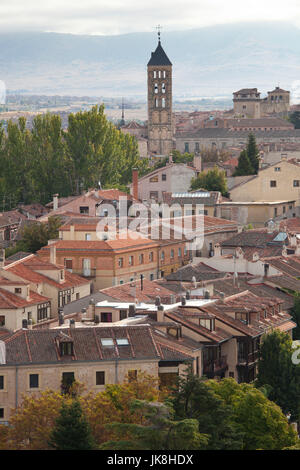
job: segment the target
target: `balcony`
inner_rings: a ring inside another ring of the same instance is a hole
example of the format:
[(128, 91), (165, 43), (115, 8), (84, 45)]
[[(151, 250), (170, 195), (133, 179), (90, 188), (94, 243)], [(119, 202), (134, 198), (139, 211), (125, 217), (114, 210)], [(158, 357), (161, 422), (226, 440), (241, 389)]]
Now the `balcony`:
[(224, 355), (217, 359), (216, 359), (209, 361), (204, 361), (203, 368), (203, 374), (207, 376), (208, 378), (212, 378), (217, 375), (220, 375), (228, 369), (227, 359), (227, 355)]
[(257, 362), (259, 355), (259, 351), (257, 350), (247, 355), (243, 355), (239, 354), (238, 357), (238, 364), (241, 365), (249, 365), (254, 363)]
[(96, 268), (86, 268), (82, 270), (82, 272), (81, 276), (85, 277), (86, 278), (90, 278), (88, 279), (95, 278), (96, 276)]

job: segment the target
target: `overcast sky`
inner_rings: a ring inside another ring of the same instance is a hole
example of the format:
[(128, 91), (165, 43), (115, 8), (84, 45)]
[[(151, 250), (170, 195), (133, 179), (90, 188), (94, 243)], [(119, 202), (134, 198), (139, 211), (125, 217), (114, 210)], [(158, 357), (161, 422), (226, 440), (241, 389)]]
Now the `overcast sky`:
[(25, 0), (0, 0), (0, 32), (9, 31), (48, 31), (81, 34), (117, 34), (141, 31), (154, 31), (157, 24), (163, 25), (162, 33), (172, 30), (188, 29), (217, 24), (244, 21), (288, 21), (300, 27), (300, 0), (158, 0)]

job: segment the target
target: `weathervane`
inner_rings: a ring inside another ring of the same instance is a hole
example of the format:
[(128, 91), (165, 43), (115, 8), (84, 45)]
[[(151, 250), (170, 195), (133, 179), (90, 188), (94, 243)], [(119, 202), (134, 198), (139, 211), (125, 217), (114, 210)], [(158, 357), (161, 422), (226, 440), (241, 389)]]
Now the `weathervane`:
[(162, 27), (160, 24), (156, 26), (156, 27), (158, 34), (158, 40), (160, 43), (160, 36)]

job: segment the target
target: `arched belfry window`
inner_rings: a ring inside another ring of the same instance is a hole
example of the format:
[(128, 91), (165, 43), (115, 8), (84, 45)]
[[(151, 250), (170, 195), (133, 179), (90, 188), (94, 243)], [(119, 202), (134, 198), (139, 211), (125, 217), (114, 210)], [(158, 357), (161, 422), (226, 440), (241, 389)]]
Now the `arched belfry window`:
[(153, 71), (153, 78), (156, 78), (157, 76), (157, 72), (155, 71)]
[(161, 71), (158, 71), (158, 78), (161, 78)]
[(155, 83), (154, 88), (154, 93), (157, 94), (158, 92), (158, 85), (159, 84)]
[(164, 109), (166, 105), (166, 101), (165, 98), (162, 98), (162, 106)]
[(165, 83), (163, 81), (162, 86), (162, 93), (165, 93), (166, 91)]
[(158, 100), (156, 97), (155, 102), (155, 106), (157, 109), (158, 105)]

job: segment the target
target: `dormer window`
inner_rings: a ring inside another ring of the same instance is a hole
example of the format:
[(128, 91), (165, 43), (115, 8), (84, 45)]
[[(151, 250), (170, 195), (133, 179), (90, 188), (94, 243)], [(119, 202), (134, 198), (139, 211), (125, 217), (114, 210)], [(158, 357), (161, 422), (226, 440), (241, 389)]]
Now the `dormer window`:
[(60, 352), (61, 356), (73, 356), (73, 342), (64, 342), (60, 344)]
[(60, 356), (72, 356), (74, 355), (73, 338), (67, 335), (61, 331), (57, 337), (56, 336), (56, 341), (59, 351)]
[(236, 312), (235, 315), (235, 319), (238, 320), (242, 321), (243, 323), (248, 324), (248, 317), (246, 312)]
[(211, 331), (214, 331), (215, 327), (215, 320), (210, 318), (199, 319), (199, 325), (202, 326), (207, 329)]

